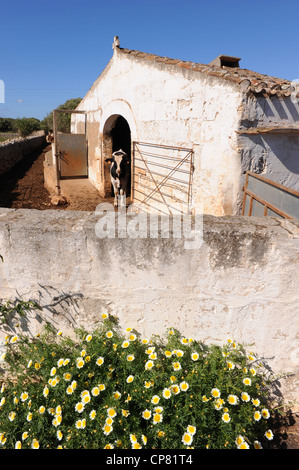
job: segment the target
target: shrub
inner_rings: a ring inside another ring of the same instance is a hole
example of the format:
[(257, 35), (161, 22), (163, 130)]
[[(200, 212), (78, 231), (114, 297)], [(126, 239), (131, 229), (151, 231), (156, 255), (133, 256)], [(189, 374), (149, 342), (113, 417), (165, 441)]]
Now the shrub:
[(182, 337), (178, 331), (169, 329), (164, 339), (154, 335), (150, 340), (142, 338), (139, 333), (129, 328), (121, 334), (117, 319), (108, 315), (99, 326), (90, 333), (81, 329), (76, 332), (76, 340), (66, 337), (49, 326), (39, 336), (32, 339), (21, 335), (7, 337), (4, 357), (7, 377), (0, 386), (0, 438), (3, 448), (87, 448), (148, 448), (152, 449), (227, 448), (258, 448), (267, 446), (273, 435), (269, 427), (269, 403), (267, 379), (265, 369), (243, 346), (230, 340), (222, 347), (213, 345), (209, 346), (190, 338)]
[(23, 118), (19, 119), (16, 119), (15, 122), (16, 127), (17, 125), (18, 130), (22, 137), (25, 137), (29, 135), (33, 132), (39, 130), (40, 130), (40, 121), (34, 118)]
[[(57, 131), (65, 133), (70, 133), (71, 129), (71, 115), (68, 113), (59, 113), (57, 116)], [(64, 104), (59, 105), (57, 109), (74, 110), (78, 106), (82, 99), (80, 98), (75, 98), (67, 100)], [(45, 130), (45, 131), (49, 131), (54, 128), (53, 117), (53, 110), (41, 121), (41, 128)]]

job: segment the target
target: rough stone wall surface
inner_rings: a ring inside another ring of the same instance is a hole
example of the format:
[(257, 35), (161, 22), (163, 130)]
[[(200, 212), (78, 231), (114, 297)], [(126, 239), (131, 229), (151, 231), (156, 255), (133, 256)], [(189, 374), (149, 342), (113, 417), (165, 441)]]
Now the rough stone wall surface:
[(0, 145), (0, 175), (8, 171), (17, 163), (23, 158), (27, 155), (41, 147), (46, 143), (44, 132), (40, 131), (26, 138), (22, 138), (14, 139), (10, 141), (6, 141)]
[(248, 347), (265, 359), (274, 372), (291, 375), (281, 380), (281, 390), (288, 399), (299, 399), (298, 309), (299, 305), (298, 278), (299, 243), (299, 222), (272, 218), (259, 218), (235, 216), (215, 217), (207, 215), (203, 217), (202, 243), (195, 249), (186, 248), (184, 238), (174, 238), (171, 229), (169, 238), (133, 238), (129, 236), (122, 238), (100, 238), (99, 224), (102, 219), (96, 213), (0, 209), (0, 252), (4, 259), (0, 264), (0, 297), (6, 299), (20, 298), (37, 300), (44, 308), (40, 316), (32, 312), (27, 319), (22, 320), (23, 329), (33, 334), (40, 330), (45, 319), (72, 335), (74, 327), (83, 326), (91, 329), (101, 320), (100, 313), (107, 312), (118, 315), (121, 326), (135, 327), (140, 333), (149, 337), (153, 334), (163, 335), (167, 328), (173, 326), (184, 334), (209, 343), (223, 344), (229, 338), (252, 346)]

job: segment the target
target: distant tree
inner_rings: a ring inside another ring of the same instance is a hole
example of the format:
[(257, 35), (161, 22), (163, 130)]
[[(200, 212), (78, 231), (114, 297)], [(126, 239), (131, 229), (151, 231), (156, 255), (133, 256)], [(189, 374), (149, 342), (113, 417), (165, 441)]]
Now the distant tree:
[(28, 136), (29, 135), (33, 132), (37, 130), (40, 130), (40, 122), (38, 119), (34, 118), (19, 118), (15, 120), (15, 124), (18, 130), (22, 137)]
[(17, 131), (17, 129), (15, 123), (15, 119), (11, 118), (1, 118), (0, 116), (0, 132), (13, 132)]
[[(59, 113), (57, 116), (57, 125), (58, 131), (68, 133), (70, 132), (71, 119), (71, 115), (68, 113)], [(62, 104), (56, 109), (62, 109), (71, 110), (76, 109), (80, 102), (81, 102), (82, 98), (75, 98), (67, 100), (64, 104)], [(53, 121), (53, 110), (41, 121), (41, 128), (48, 132), (50, 130), (54, 128)]]

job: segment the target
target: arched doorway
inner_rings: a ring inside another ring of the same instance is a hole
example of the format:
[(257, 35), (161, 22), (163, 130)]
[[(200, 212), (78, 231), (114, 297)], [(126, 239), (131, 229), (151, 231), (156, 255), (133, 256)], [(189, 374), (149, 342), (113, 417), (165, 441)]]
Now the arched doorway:
[[(126, 152), (131, 161), (131, 133), (129, 125), (127, 121), (123, 116), (115, 114), (109, 117), (104, 125), (103, 138), (103, 163), (105, 159), (110, 157), (113, 152), (121, 149)], [(104, 174), (105, 196), (113, 196), (113, 190), (110, 178), (109, 165), (104, 162)], [(131, 165), (130, 168), (130, 176), (128, 181), (127, 196), (130, 196), (131, 190)]]

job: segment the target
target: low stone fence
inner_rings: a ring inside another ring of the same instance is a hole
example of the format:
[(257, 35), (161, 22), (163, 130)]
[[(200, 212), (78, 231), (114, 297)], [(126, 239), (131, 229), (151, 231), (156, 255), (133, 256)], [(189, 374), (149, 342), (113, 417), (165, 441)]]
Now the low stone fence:
[(37, 300), (44, 309), (40, 314), (31, 313), (28, 319), (22, 319), (22, 329), (35, 335), (46, 319), (67, 334), (72, 334), (74, 328), (84, 326), (91, 329), (101, 321), (101, 313), (108, 312), (117, 315), (122, 327), (130, 326), (149, 338), (152, 334), (163, 335), (168, 327), (177, 328), (183, 334), (212, 344), (224, 344), (228, 338), (249, 345), (248, 348), (266, 361), (275, 373), (291, 374), (281, 380), (281, 390), (287, 399), (298, 400), (299, 356), (298, 323), (299, 301), (298, 278), (299, 242), (299, 222), (280, 219), (233, 216), (217, 217), (203, 215), (200, 244), (188, 245), (183, 236), (179, 237), (171, 225), (169, 232), (152, 232), (152, 236), (134, 236), (134, 216), (129, 216), (132, 231), (117, 237), (113, 235), (113, 230), (105, 234), (103, 218), (95, 213), (87, 212), (0, 209), (0, 253), (5, 261), (0, 263), (0, 298), (9, 299), (19, 298)]
[(39, 131), (25, 138), (18, 138), (7, 141), (0, 143), (0, 175), (8, 171), (17, 163), (29, 154), (34, 151), (40, 148), (46, 144), (46, 139), (45, 135), (43, 131)]

